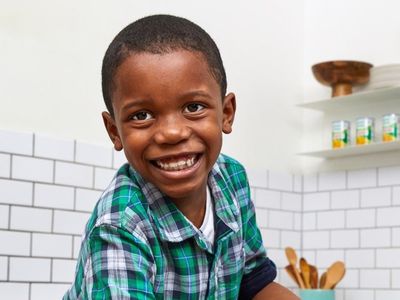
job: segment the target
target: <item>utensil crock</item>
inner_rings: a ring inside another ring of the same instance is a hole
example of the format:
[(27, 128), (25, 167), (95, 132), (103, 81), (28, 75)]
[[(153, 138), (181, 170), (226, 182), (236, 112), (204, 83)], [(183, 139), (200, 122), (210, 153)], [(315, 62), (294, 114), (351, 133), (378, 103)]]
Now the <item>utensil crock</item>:
[(300, 289), (300, 299), (303, 300), (335, 300), (335, 290), (329, 289)]

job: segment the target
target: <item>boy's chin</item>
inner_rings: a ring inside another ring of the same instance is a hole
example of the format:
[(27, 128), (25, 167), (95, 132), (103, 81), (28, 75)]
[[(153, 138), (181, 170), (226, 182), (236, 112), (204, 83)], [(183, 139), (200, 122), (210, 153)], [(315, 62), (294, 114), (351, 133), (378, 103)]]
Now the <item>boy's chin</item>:
[(185, 203), (196, 203), (201, 195), (205, 195), (207, 184), (207, 176), (204, 180), (200, 180), (197, 182), (186, 183), (177, 184), (173, 186), (157, 186), (162, 192), (164, 194), (177, 205)]

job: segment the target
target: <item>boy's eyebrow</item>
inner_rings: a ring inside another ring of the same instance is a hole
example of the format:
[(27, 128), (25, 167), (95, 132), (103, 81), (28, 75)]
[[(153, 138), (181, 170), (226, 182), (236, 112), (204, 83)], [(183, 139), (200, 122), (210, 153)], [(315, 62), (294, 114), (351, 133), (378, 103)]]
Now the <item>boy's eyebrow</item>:
[[(145, 104), (148, 104), (152, 102), (152, 99), (138, 98), (140, 99), (134, 99), (125, 104), (122, 108), (122, 110), (125, 110), (130, 108), (134, 106), (141, 106)], [(208, 98), (211, 98), (211, 95), (207, 92), (203, 90), (191, 90), (193, 91), (186, 92), (179, 95), (179, 98), (183, 98), (182, 99), (195, 96), (200, 96)]]
[(212, 96), (209, 93), (203, 90), (192, 90), (194, 91), (185, 92), (187, 93), (182, 93), (180, 96), (183, 98), (191, 96), (195, 96), (197, 95), (206, 97), (210, 98)]
[(122, 108), (122, 110), (124, 110), (132, 107), (133, 106), (140, 106), (144, 104), (148, 103), (152, 100), (144, 99), (135, 99), (125, 104)]

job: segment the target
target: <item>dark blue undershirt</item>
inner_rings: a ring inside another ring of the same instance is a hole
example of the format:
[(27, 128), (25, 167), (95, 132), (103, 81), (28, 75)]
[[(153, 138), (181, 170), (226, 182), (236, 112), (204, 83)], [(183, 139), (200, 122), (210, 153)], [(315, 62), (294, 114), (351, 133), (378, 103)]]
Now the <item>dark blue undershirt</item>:
[(264, 262), (250, 273), (246, 275), (244, 275), (242, 279), (240, 288), (239, 299), (244, 300), (251, 299), (260, 291), (267, 285), (273, 281), (276, 277), (277, 273), (275, 264), (267, 258)]

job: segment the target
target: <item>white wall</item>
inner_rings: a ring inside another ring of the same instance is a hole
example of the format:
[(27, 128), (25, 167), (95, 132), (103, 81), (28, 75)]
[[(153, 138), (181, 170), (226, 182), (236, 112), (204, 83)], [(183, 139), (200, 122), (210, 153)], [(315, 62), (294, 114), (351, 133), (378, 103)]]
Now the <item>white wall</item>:
[[(318, 62), (336, 59), (354, 59), (368, 61), (376, 65), (400, 62), (400, 22), (397, 15), (400, 5), (397, 0), (351, 0), (324, 1), (312, 0), (276, 0), (244, 2), (227, 0), (192, 2), (181, 0), (119, 1), (118, 5), (113, 1), (40, 1), (11, 1), (1, 6), (0, 31), (0, 78), (2, 85), (0, 91), (0, 128), (45, 133), (62, 137), (109, 145), (100, 116), (103, 106), (100, 84), (100, 71), (102, 57), (110, 41), (121, 28), (137, 18), (154, 13), (169, 13), (184, 16), (198, 23), (213, 36), (220, 48), (228, 74), (228, 90), (237, 93), (238, 111), (233, 133), (225, 138), (224, 152), (237, 158), (249, 167), (267, 168), (284, 172), (309, 173), (321, 170), (372, 167), (396, 163), (399, 155), (391, 154), (326, 161), (295, 156), (297, 152), (329, 148), (331, 120), (341, 117), (355, 119), (358, 115), (370, 113), (366, 110), (351, 112), (344, 116), (326, 115), (295, 108), (297, 103), (330, 97), (330, 89), (322, 86), (313, 78), (309, 67)], [(377, 106), (371, 114), (379, 116), (389, 109)]]
[(301, 141), (301, 116), (294, 108), (294, 103), (298, 102), (302, 94), (303, 45), (303, 1), (292, 0), (246, 1), (186, 1), (182, 0), (160, 1), (94, 1), (61, 1), (39, 0), (34, 1), (8, 1), (2, 4), (0, 23), (0, 81), (2, 85), (0, 96), (2, 107), (0, 111), (0, 128), (45, 133), (61, 137), (77, 139), (104, 144), (109, 144), (100, 116), (104, 107), (101, 94), (100, 79), (101, 60), (107, 46), (116, 33), (133, 20), (154, 13), (169, 13), (184, 16), (196, 22), (203, 27), (213, 36), (220, 48), (227, 69), (229, 90), (237, 93), (238, 111), (233, 135), (226, 137), (225, 152), (236, 157), (248, 166), (267, 167), (279, 170), (298, 170), (298, 159), (293, 154), (293, 148), (299, 148)]
[[(400, 20), (398, 16), (400, 9), (400, 2), (395, 0), (380, 1), (376, 0), (339, 0), (331, 1), (305, 0), (304, 32), (304, 102), (330, 98), (331, 89), (320, 84), (314, 78), (311, 71), (311, 65), (324, 61), (345, 59), (346, 60), (356, 60), (369, 62), (376, 66), (385, 64), (400, 63)], [(336, 119), (347, 119), (353, 122), (358, 117), (365, 115), (374, 116), (379, 122), (382, 115), (389, 112), (400, 112), (400, 101), (397, 105), (386, 107), (380, 105), (361, 107), (355, 111), (351, 111), (344, 107), (342, 113), (326, 114), (310, 111), (304, 111), (303, 120), (304, 126), (302, 151), (326, 149), (330, 147), (330, 122)], [(311, 173), (319, 170), (352, 169), (398, 164), (399, 158), (398, 153), (371, 155), (367, 157), (355, 157), (326, 161), (318, 159), (303, 159), (303, 173)]]

